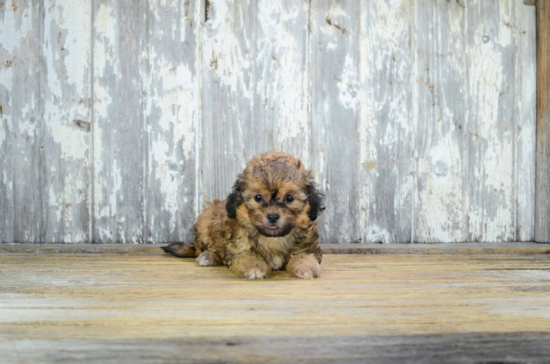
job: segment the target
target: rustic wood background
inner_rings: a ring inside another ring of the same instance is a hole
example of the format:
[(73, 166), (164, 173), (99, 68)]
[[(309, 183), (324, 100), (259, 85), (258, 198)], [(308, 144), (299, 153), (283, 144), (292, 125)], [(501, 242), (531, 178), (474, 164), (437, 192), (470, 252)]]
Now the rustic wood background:
[(253, 156), (272, 148), (292, 153), (309, 165), (321, 189), (327, 193), (327, 210), (319, 221), (323, 242), (492, 242), (533, 240), (535, 232), (536, 86), (536, 9), (520, 0), (375, 0), (340, 1), (320, 0), (251, 1), (211, 0), (135, 1), (123, 0), (8, 0), (0, 2), (0, 242), (129, 243), (191, 241), (193, 223), (204, 201), (225, 197), (242, 166)]

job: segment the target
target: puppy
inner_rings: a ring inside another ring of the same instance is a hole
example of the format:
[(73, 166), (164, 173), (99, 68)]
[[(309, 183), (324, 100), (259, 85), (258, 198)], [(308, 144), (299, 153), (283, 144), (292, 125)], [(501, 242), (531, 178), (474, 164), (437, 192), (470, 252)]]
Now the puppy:
[(310, 279), (320, 277), (322, 256), (319, 244), (316, 219), (323, 210), (323, 195), (317, 191), (310, 172), (306, 170), (301, 162), (290, 155), (282, 152), (271, 151), (252, 159), (235, 183), (229, 196), (225, 201), (216, 200), (206, 204), (194, 227), (195, 235), (194, 245), (176, 243), (161, 249), (178, 257), (195, 257), (199, 266), (213, 266), (224, 265), (241, 277), (248, 279), (262, 279), (270, 276), (272, 271), (285, 269), (297, 278)]

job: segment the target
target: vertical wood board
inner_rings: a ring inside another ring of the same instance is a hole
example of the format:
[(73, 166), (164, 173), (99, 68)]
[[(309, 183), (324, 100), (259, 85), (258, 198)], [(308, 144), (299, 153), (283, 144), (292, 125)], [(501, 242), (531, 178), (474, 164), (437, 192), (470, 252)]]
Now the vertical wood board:
[(517, 107), (516, 115), (517, 129), (516, 177), (517, 223), (517, 230), (516, 241), (533, 241), (535, 237), (535, 208), (536, 186), (536, 143), (537, 64), (536, 45), (537, 34), (536, 29), (536, 7), (526, 5), (519, 0), (516, 4), (516, 25), (513, 29), (516, 41), (516, 55), (517, 53), (515, 76)]
[(312, 137), (311, 148), (311, 169), (319, 185), (320, 190), (326, 193), (327, 212), (319, 219), (319, 231), (325, 242), (338, 242), (347, 243), (356, 242), (360, 239), (359, 186), (359, 159), (360, 151), (358, 129), (360, 113), (359, 46), (359, 24), (361, 8), (359, 2), (342, 2), (328, 0), (311, 2), (310, 28), (311, 36), (309, 47), (310, 56), (311, 108)]
[(516, 191), (515, 187), (516, 149), (516, 129), (515, 110), (517, 89), (514, 74), (516, 61), (514, 28), (515, 0), (481, 1), (470, 0), (464, 2), (466, 9), (466, 30), (465, 34), (467, 71), (467, 111), (465, 123), (462, 127), (466, 135), (467, 154), (465, 163), (468, 182), (466, 186), (467, 204), (465, 208), (467, 215), (468, 241), (499, 242), (516, 240)]
[(132, 243), (142, 242), (144, 238), (144, 208), (145, 152), (143, 132), (144, 128), (144, 97), (143, 92), (146, 67), (142, 54), (145, 50), (145, 31), (146, 11), (144, 2), (131, 3), (123, 1), (94, 0), (93, 59), (94, 74), (93, 167), (94, 174), (93, 242)]
[(537, 136), (536, 163), (536, 211), (535, 240), (538, 242), (550, 242), (550, 3), (546, 0), (537, 0), (537, 86), (538, 90), (537, 95), (537, 126), (536, 130)]
[(465, 45), (464, 32), (467, 9), (461, 2), (434, 2), (419, 0), (416, 4), (415, 64), (414, 89), (416, 111), (414, 121), (415, 185), (415, 198), (413, 210), (414, 222), (414, 231), (412, 241), (417, 242), (461, 242), (466, 241), (467, 226), (465, 220), (467, 215), (463, 210), (468, 196), (464, 196), (467, 182), (464, 172), (465, 139), (468, 132), (465, 127), (467, 75), (465, 59)]
[(207, 20), (203, 27), (202, 50), (203, 94), (202, 159), (201, 163), (202, 177), (201, 193), (203, 201), (226, 198), (238, 175), (251, 158), (272, 149), (279, 149), (289, 151), (308, 164), (309, 127), (307, 110), (308, 100), (306, 78), (307, 56), (306, 50), (307, 35), (308, 3), (291, 1), (269, 2), (265, 1), (249, 3), (217, 0), (208, 2)]
[(144, 110), (145, 123), (142, 136), (146, 141), (144, 195), (144, 241), (156, 243), (184, 241), (190, 243), (193, 239), (193, 225), (197, 214), (195, 201), (197, 186), (196, 178), (199, 156), (196, 155), (197, 131), (199, 125), (200, 95), (197, 91), (198, 77), (200, 68), (198, 39), (199, 35), (201, 9), (200, 2), (179, 0), (166, 3), (148, 1), (146, 11), (145, 41), (141, 54), (144, 60)]
[(413, 115), (413, 101), (412, 86), (414, 55), (412, 47), (413, 31), (413, 3), (409, 1), (399, 1), (391, 3), (380, 1), (361, 1), (360, 38), (360, 125), (359, 129), (361, 185), (356, 195), (351, 196), (353, 203), (357, 204), (360, 212), (361, 243), (399, 243), (410, 242), (412, 225), (412, 211), (413, 173), (411, 134)]
[(43, 144), (44, 126), (42, 120), (43, 102), (40, 91), (43, 70), (41, 64), (41, 49), (43, 26), (42, 18), (43, 6), (42, 1), (13, 1), (0, 4), (0, 88), (0, 152), (2, 156), (0, 163), (1, 182), (0, 187), (0, 241), (21, 243), (38, 242), (43, 240), (41, 235), (42, 221), (42, 199), (47, 198), (41, 191), (44, 163)]
[(91, 0), (50, 0), (44, 2), (43, 15), (44, 28), (41, 42), (42, 66), (40, 76), (40, 89), (43, 106), (43, 121), (41, 149), (43, 161), (41, 169), (39, 190), (42, 197), (42, 205), (41, 218), (42, 222), (40, 241), (47, 243), (81, 243), (89, 241), (90, 226), (90, 175), (89, 146), (91, 142), (90, 81), (91, 69), (90, 65), (91, 49), (90, 45), (91, 17)]

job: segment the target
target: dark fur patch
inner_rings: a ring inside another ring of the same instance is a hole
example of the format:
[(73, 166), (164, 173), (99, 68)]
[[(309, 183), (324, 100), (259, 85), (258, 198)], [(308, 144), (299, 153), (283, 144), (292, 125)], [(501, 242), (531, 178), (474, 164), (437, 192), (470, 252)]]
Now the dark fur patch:
[(187, 245), (183, 243), (174, 243), (165, 247), (161, 247), (164, 251), (165, 252), (173, 255), (177, 257), (183, 258), (196, 257), (196, 250), (195, 246), (191, 245)]
[(226, 206), (226, 210), (229, 218), (236, 219), (236, 212), (239, 205), (243, 203), (242, 193), (244, 189), (244, 184), (240, 177), (235, 183), (230, 194), (227, 199)]
[(310, 205), (310, 209), (308, 213), (309, 218), (313, 221), (315, 221), (325, 208), (324, 203), (324, 195), (318, 191), (314, 183), (309, 183), (306, 187), (308, 195), (308, 201)]

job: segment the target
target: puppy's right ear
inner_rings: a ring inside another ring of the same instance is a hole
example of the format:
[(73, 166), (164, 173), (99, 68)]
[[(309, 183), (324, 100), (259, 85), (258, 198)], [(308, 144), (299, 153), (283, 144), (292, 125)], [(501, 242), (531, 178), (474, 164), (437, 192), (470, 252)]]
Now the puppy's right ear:
[(243, 199), (242, 194), (244, 186), (240, 178), (235, 183), (230, 194), (227, 199), (226, 206), (226, 210), (229, 218), (236, 219), (236, 212), (239, 205), (243, 203)]

